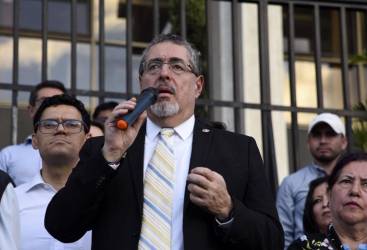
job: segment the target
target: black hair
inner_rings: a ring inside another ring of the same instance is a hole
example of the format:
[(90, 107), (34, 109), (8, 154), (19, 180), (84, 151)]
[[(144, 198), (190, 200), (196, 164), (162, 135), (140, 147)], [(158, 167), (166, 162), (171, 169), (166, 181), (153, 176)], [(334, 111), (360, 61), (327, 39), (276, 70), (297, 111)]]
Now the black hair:
[(92, 117), (94, 121), (102, 111), (109, 110), (113, 110), (118, 104), (118, 103), (114, 101), (110, 101), (108, 102), (104, 102), (99, 104), (95, 109), (95, 112), (94, 110)]
[(67, 91), (63, 83), (60, 82), (55, 80), (46, 80), (36, 85), (34, 89), (30, 92), (29, 101), (29, 105), (31, 106), (35, 106), (37, 97), (38, 91), (44, 88), (51, 88), (58, 89), (64, 93), (65, 95), (67, 92)]
[(316, 188), (322, 184), (328, 182), (328, 176), (323, 176), (325, 177), (321, 177), (314, 180), (309, 183), (309, 189), (308, 193), (306, 197), (304, 210), (303, 219), (303, 223), (304, 233), (307, 234), (320, 233), (320, 228), (319, 228), (317, 223), (316, 223), (313, 211), (314, 204), (313, 201), (313, 194)]
[(367, 162), (367, 153), (365, 152), (356, 152), (352, 153), (347, 153), (345, 154), (339, 159), (330, 175), (328, 182), (328, 189), (331, 190), (334, 184), (335, 184), (341, 173), (343, 168), (347, 165), (352, 162), (365, 161)]
[(66, 105), (75, 107), (80, 113), (82, 117), (82, 119), (85, 125), (84, 128), (85, 133), (88, 133), (90, 129), (91, 119), (90, 121), (90, 116), (86, 109), (85, 108), (83, 103), (77, 99), (69, 95), (65, 94), (62, 95), (58, 95), (46, 98), (42, 103), (34, 115), (33, 122), (34, 131), (36, 134), (38, 127), (37, 125), (45, 109), (46, 109), (51, 106), (53, 106)]
[(100, 128), (103, 133), (104, 131), (104, 125), (99, 122), (92, 120), (90, 125), (93, 126), (95, 126), (99, 128), (99, 130)]
[(159, 34), (153, 39), (145, 49), (142, 54), (142, 58), (139, 67), (139, 77), (140, 75), (141, 77), (144, 72), (144, 64), (146, 60), (147, 55), (149, 51), (154, 45), (166, 42), (170, 42), (177, 45), (184, 46), (186, 49), (188, 53), (189, 61), (192, 67), (192, 72), (196, 75), (200, 75), (200, 71), (199, 62), (200, 54), (198, 50), (190, 43), (187, 40), (180, 36), (175, 34)]
[(227, 128), (226, 124), (224, 122), (218, 121), (209, 121), (209, 125), (213, 128), (214, 128), (222, 130), (226, 130)]

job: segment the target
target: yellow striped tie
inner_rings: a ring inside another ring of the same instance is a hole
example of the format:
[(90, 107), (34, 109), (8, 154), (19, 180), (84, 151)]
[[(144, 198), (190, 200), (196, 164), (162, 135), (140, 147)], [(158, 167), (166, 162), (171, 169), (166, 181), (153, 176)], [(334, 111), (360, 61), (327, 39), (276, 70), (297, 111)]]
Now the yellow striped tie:
[(144, 181), (144, 196), (143, 215), (142, 226), (139, 243), (139, 249), (171, 249), (171, 235), (172, 213), (173, 187), (174, 173), (175, 167), (173, 150), (169, 142), (169, 138), (174, 134), (174, 130), (170, 128), (165, 128), (161, 130), (158, 142), (152, 157), (146, 169)]

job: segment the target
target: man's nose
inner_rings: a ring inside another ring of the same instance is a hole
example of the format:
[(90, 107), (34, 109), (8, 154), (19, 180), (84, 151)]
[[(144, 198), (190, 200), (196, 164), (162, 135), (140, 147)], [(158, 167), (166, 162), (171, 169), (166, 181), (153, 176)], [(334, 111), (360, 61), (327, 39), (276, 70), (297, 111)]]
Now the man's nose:
[(163, 63), (160, 71), (161, 76), (167, 76), (171, 73), (171, 69), (169, 64), (167, 63)]
[(329, 139), (327, 135), (323, 134), (321, 134), (320, 138), (320, 142), (325, 143), (329, 141)]
[(65, 132), (65, 129), (63, 123), (59, 123), (56, 130), (57, 132), (62, 131), (60, 132)]

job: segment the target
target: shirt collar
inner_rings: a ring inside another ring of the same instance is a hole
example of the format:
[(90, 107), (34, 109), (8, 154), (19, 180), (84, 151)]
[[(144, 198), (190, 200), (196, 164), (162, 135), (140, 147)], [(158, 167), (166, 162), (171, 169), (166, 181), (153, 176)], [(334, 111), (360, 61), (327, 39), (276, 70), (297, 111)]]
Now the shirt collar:
[(332, 246), (336, 249), (340, 249), (340, 250), (344, 249), (340, 240), (332, 224), (330, 224), (328, 228), (327, 235), (327, 237)]
[(326, 170), (325, 172), (324, 168), (321, 167), (314, 163), (313, 162), (311, 166), (316, 170), (316, 171), (321, 172), (324, 174), (326, 174)]
[(23, 185), (27, 185), (25, 189), (25, 192), (28, 192), (32, 190), (37, 188), (38, 187), (42, 187), (53, 190), (56, 194), (56, 190), (49, 184), (44, 182), (44, 181), (41, 175), (41, 171), (42, 170), (38, 171), (36, 175), (35, 175), (31, 181)]
[[(183, 140), (184, 140), (192, 134), (194, 127), (195, 121), (195, 117), (193, 114), (191, 117), (179, 125), (173, 128), (174, 129), (176, 134)], [(146, 131), (146, 136), (151, 140), (153, 140), (159, 133), (161, 129), (161, 127), (160, 127), (153, 122), (148, 118), (147, 120)]]

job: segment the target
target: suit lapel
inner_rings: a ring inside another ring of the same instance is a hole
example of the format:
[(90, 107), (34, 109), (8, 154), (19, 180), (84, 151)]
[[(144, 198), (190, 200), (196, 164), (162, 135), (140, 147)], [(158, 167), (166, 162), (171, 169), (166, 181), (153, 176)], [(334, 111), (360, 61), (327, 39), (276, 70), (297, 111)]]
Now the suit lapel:
[(144, 152), (144, 148), (146, 129), (146, 123), (144, 123), (141, 128), (134, 142), (128, 151), (127, 154), (128, 167), (132, 177), (133, 187), (135, 193), (137, 198), (138, 207), (142, 212), (143, 196), (143, 178)]
[[(189, 168), (189, 174), (191, 170), (191, 169), (195, 167), (202, 166), (206, 166), (207, 159), (210, 146), (211, 146), (212, 136), (212, 130), (208, 127), (203, 124), (200, 120), (196, 119), (193, 134), (192, 150)], [(187, 184), (186, 182), (185, 192), (184, 207), (184, 211), (185, 211), (189, 202), (189, 193), (187, 189), (188, 182)]]

